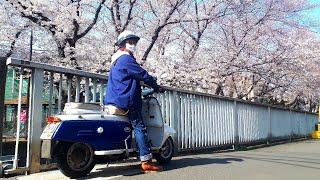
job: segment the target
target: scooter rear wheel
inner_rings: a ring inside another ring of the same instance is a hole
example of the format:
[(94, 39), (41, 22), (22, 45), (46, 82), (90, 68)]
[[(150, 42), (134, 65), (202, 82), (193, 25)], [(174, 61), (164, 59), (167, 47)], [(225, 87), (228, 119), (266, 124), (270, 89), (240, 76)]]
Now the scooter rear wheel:
[(60, 171), (66, 176), (72, 178), (77, 178), (86, 176), (87, 174), (91, 172), (91, 171), (95, 165), (94, 152), (91, 146), (85, 143), (80, 143), (78, 142), (74, 143), (70, 143), (64, 142), (60, 144), (60, 148), (58, 147), (60, 151), (57, 156), (57, 165)]

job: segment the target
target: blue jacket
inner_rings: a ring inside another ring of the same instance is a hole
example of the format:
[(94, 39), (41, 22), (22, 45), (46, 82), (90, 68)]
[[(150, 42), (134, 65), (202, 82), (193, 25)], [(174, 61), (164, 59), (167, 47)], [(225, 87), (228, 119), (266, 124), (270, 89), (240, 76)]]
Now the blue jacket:
[(156, 78), (148, 74), (148, 72), (144, 69), (136, 62), (135, 58), (128, 54), (123, 53), (115, 59), (112, 65), (109, 76), (107, 85), (106, 94), (104, 100), (104, 104), (110, 104), (114, 105), (119, 108), (126, 110), (130, 109), (134, 109), (141, 110), (142, 105), (140, 81), (144, 81), (148, 85), (155, 88), (159, 85), (156, 84)]

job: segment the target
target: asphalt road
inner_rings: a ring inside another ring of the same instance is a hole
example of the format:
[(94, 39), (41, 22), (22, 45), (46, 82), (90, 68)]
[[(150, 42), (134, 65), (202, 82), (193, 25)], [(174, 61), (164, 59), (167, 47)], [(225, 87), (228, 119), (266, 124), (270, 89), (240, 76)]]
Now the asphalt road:
[[(173, 158), (170, 164), (164, 166), (164, 171), (156, 173), (149, 173), (147, 174), (141, 173), (139, 163), (137, 161), (107, 165), (103, 164), (96, 165), (95, 169), (84, 179), (92, 179), (137, 180), (161, 180), (165, 179), (182, 180), (267, 180), (300, 180), (319, 179), (320, 175), (320, 140), (313, 140), (308, 140), (276, 145), (252, 150), (242, 151), (220, 152), (207, 152), (203, 153), (182, 155)], [(26, 176), (13, 177), (9, 179), (27, 180), (44, 179), (48, 180), (53, 179), (68, 179), (57, 170), (52, 171), (43, 172)]]

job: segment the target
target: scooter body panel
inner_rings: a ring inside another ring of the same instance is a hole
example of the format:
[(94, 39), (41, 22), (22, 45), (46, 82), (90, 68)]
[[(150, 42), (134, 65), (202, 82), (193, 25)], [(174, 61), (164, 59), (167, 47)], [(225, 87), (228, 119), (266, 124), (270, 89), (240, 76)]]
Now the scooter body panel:
[(152, 97), (143, 100), (142, 113), (143, 120), (145, 125), (146, 125), (148, 137), (149, 142), (150, 142), (152, 147), (154, 148), (158, 148), (158, 149), (162, 146), (164, 131), (164, 124), (162, 116), (161, 109), (159, 103), (156, 98)]
[(97, 120), (74, 120), (70, 121), (62, 121), (52, 137), (52, 140), (74, 142), (80, 142), (89, 144), (97, 151), (103, 150), (124, 149), (126, 148), (125, 143), (125, 139), (128, 145), (126, 146), (131, 147), (131, 132), (132, 134), (131, 125), (129, 122), (122, 121), (104, 120), (105, 121)]

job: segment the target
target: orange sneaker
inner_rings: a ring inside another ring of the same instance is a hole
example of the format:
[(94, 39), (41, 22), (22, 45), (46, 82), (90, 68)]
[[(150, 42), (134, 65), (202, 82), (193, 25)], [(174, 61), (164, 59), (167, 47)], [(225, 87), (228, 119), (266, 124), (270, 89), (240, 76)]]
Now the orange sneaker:
[(162, 171), (162, 167), (154, 165), (152, 162), (152, 160), (147, 160), (149, 161), (143, 161), (141, 165), (142, 169), (142, 171), (147, 172), (158, 172)]

